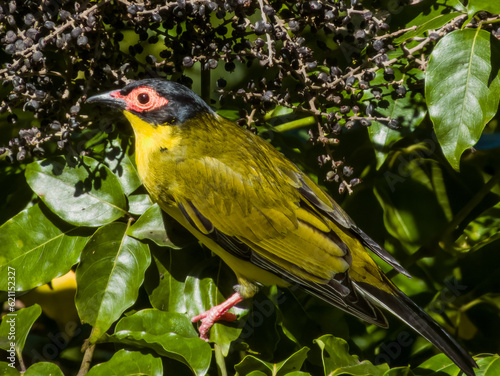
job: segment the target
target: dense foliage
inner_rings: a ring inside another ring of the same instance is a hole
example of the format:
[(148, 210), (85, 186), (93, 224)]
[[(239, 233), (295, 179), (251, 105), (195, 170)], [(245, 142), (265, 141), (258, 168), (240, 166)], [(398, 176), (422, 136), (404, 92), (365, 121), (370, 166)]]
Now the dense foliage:
[(73, 2), (62, 0), (0, 2), (0, 294), (5, 314), (16, 313), (13, 343), (10, 316), (4, 316), (0, 325), (0, 371), (7, 374), (95, 375), (108, 374), (243, 375), (422, 375), (439, 370), (448, 375), (458, 375), (460, 370), (428, 343), (395, 320), (388, 331), (365, 324), (295, 289), (263, 288), (254, 300), (238, 307), (238, 322), (215, 324), (209, 345), (200, 339), (189, 318), (230, 296), (235, 279), (230, 270), (151, 203), (136, 174), (132, 132), (118, 113), (102, 113), (84, 103), (86, 97), (144, 77), (165, 77), (193, 88), (222, 115), (263, 136), (308, 173), (337, 199), (363, 230), (390, 251), (415, 276), (411, 281), (388, 270), (396, 283), (476, 356), (483, 375), (500, 375), (500, 299), (498, 287), (500, 210), (498, 108), (500, 97), (500, 4), (486, 0), (398, 1), (394, 0), (290, 1), (279, 0), (159, 1), (138, 2), (115, 0)]

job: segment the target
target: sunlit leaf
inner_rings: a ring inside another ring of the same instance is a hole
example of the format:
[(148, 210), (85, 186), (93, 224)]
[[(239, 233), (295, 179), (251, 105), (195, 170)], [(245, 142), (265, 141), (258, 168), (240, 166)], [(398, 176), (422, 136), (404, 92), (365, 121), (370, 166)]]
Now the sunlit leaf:
[(136, 301), (140, 287), (143, 283), (145, 271), (150, 263), (150, 255), (148, 246), (126, 235), (127, 225), (123, 223), (113, 223), (97, 230), (86, 246), (82, 253), (81, 261), (76, 271), (77, 286), (76, 305), (81, 320), (93, 326), (93, 331), (91, 342), (95, 341), (108, 330), (111, 324), (119, 318), (122, 313)]
[(112, 375), (121, 376), (134, 376), (138, 375), (159, 376), (163, 376), (163, 367), (161, 359), (150, 354), (144, 354), (138, 351), (129, 351), (122, 349), (115, 353), (109, 361), (96, 365), (85, 375), (90, 376)]
[(477, 12), (484, 11), (494, 14), (500, 14), (500, 3), (496, 1), (486, 0), (469, 0), (467, 7), (467, 11), (470, 16), (474, 16)]
[(500, 98), (500, 80), (498, 73), (500, 66), (500, 43), (488, 32), (478, 29), (466, 29), (452, 32), (440, 40), (431, 54), (426, 75), (425, 93), (430, 115), (433, 122), (436, 134), (445, 156), (454, 169), (458, 170), (460, 165), (460, 159), (463, 152), (477, 143), (486, 124), (496, 113)]
[(235, 370), (241, 375), (245, 375), (253, 373), (257, 374), (262, 374), (270, 376), (284, 376), (299, 371), (307, 357), (307, 354), (310, 348), (303, 347), (288, 358), (276, 364), (264, 361), (254, 356), (249, 355), (244, 358), (240, 363), (235, 366)]
[(56, 364), (47, 362), (40, 362), (34, 364), (30, 366), (24, 374), (24, 376), (38, 376), (42, 375), (55, 376), (62, 376), (64, 375), (62, 371)]
[(187, 365), (197, 375), (206, 375), (211, 359), (211, 348), (207, 343), (199, 338), (191, 322), (186, 315), (175, 313), (162, 311), (155, 309), (145, 309), (122, 319), (117, 323), (114, 334), (108, 339), (120, 343), (149, 348), (155, 351), (159, 355), (168, 357), (179, 361)]
[(324, 371), (326, 375), (353, 375), (362, 376), (366, 375), (377, 376), (382, 376), (389, 367), (385, 364), (378, 365), (376, 366), (368, 361), (360, 361), (357, 356), (349, 354), (349, 350), (347, 342), (345, 340), (329, 335), (325, 335), (313, 341), (321, 348)]
[(114, 175), (118, 178), (123, 190), (124, 194), (128, 196), (142, 185), (136, 167), (126, 152), (121, 146), (119, 140), (115, 139), (108, 143), (105, 152), (105, 162)]
[(141, 217), (128, 229), (127, 234), (140, 240), (149, 239), (153, 241), (158, 245), (178, 249), (178, 247), (169, 240), (163, 219), (162, 211), (158, 205), (156, 204), (147, 209)]
[(76, 166), (70, 166), (63, 157), (56, 158), (33, 162), (26, 167), (26, 179), (33, 190), (52, 211), (68, 223), (75, 225), (97, 227), (112, 222), (126, 214), (126, 201), (119, 180), (105, 165), (89, 157), (82, 157), (83, 163)]
[(21, 353), (24, 348), (25, 342), (29, 332), (32, 326), (42, 312), (41, 307), (36, 304), (32, 306), (15, 311), (11, 311), (2, 317), (2, 321), (0, 323), (0, 349), (7, 350), (11, 347), (11, 343), (14, 343)]
[(71, 226), (61, 221), (46, 209), (42, 210), (39, 204), (23, 211), (0, 226), (0, 291), (7, 291), (7, 272), (13, 269), (16, 275), (15, 286), (16, 291), (28, 290), (47, 283), (53, 279), (68, 272), (73, 265), (77, 262), (90, 234), (88, 230)]

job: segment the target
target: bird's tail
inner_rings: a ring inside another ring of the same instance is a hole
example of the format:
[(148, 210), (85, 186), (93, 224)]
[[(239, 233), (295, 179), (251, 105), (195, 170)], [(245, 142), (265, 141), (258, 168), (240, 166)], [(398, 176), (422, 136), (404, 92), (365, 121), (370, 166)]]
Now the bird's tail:
[(360, 282), (353, 282), (353, 284), (371, 300), (376, 304), (384, 308), (393, 314), (438, 348), (450, 358), (454, 363), (458, 365), (467, 376), (475, 376), (473, 368), (477, 368), (477, 364), (464, 348), (443, 329), (440, 325), (393, 284), (388, 278), (384, 276), (385, 282), (393, 288), (393, 294), (381, 290), (374, 286)]

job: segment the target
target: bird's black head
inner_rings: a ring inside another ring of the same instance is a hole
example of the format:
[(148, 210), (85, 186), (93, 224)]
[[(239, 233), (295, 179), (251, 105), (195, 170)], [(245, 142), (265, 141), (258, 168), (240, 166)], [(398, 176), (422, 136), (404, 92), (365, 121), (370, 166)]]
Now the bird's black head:
[(193, 117), (201, 113), (213, 113), (212, 109), (197, 95), (192, 91), (183, 85), (170, 81), (159, 79), (143, 79), (145, 80), (136, 81), (120, 89), (88, 98), (86, 103), (95, 103), (131, 112), (150, 124), (159, 125), (172, 125), (181, 124)]

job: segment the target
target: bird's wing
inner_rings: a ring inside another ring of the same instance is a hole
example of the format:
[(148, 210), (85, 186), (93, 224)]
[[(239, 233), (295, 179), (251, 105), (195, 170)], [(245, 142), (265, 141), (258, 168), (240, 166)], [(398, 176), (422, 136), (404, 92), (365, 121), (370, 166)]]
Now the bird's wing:
[[(359, 290), (354, 287), (348, 272), (354, 263), (357, 269), (367, 271), (362, 279), (376, 284), (381, 282), (380, 271), (363, 247), (362, 238), (350, 229), (354, 224), (342, 209), (294, 166), (273, 149), (268, 149), (274, 158), (265, 153), (248, 160), (243, 171), (236, 171), (219, 159), (206, 157), (177, 163), (173, 176), (182, 176), (183, 185), (176, 199), (178, 207), (190, 224), (221, 246), (224, 250), (265, 270), (285, 278), (289, 283), (298, 284), (312, 294), (366, 321), (383, 327), (387, 326), (386, 320), (379, 308)], [(353, 251), (356, 255), (353, 261)]]

